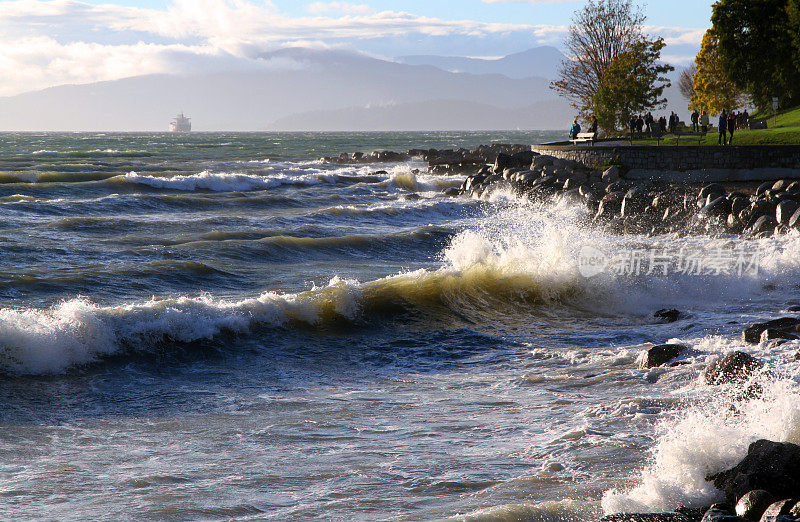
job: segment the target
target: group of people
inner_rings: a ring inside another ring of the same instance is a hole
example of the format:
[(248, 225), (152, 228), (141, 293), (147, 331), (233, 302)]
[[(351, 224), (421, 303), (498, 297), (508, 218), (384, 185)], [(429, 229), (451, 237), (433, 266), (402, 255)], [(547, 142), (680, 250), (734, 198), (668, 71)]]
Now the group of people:
[[(675, 134), (678, 127), (681, 123), (678, 115), (672, 111), (668, 119), (662, 115), (657, 121), (649, 111), (646, 115), (632, 116), (629, 123), (629, 129), (632, 136), (636, 135), (652, 137), (656, 132), (662, 135), (668, 132)], [(739, 113), (723, 110), (719, 117), (719, 136), (718, 145), (732, 145), (734, 130), (747, 128), (750, 116), (746, 110)], [(706, 134), (710, 126), (710, 118), (706, 111), (700, 112), (696, 110), (690, 115), (692, 132)], [(575, 140), (583, 130), (576, 117), (569, 132), (570, 139)], [(590, 118), (588, 132), (596, 135), (598, 131), (598, 123), (596, 118), (593, 114)]]
[(746, 128), (749, 119), (749, 115), (746, 110), (740, 113), (733, 111), (729, 111), (723, 110), (719, 117), (719, 132), (718, 145), (732, 145), (733, 139), (734, 131), (738, 129)]
[(632, 136), (636, 134), (643, 135), (652, 136), (655, 132), (666, 133), (668, 128), (671, 130), (677, 126), (678, 118), (673, 111), (668, 120), (662, 115), (657, 121), (649, 111), (646, 115), (632, 116), (629, 122), (629, 128)]

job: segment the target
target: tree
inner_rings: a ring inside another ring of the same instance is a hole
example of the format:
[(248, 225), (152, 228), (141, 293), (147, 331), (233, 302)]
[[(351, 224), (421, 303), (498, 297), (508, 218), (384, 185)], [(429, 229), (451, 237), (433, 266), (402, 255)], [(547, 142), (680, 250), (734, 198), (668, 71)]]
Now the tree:
[(712, 28), (707, 31), (703, 38), (700, 51), (696, 58), (696, 65), (697, 69), (694, 75), (693, 87), (695, 94), (691, 102), (694, 107), (712, 114), (720, 113), (723, 109), (728, 110), (734, 110), (744, 105), (745, 99), (743, 93), (729, 78), (725, 69), (721, 58), (716, 30)]
[(673, 70), (673, 67), (659, 62), (661, 51), (665, 45), (663, 38), (651, 42), (643, 40), (634, 44), (631, 49), (622, 53), (614, 59), (604, 72), (598, 89), (591, 101), (599, 124), (605, 129), (615, 129), (619, 123), (623, 128), (633, 115), (654, 108), (663, 108), (667, 101), (663, 96), (664, 89), (669, 86), (669, 80), (663, 75)]
[(696, 95), (694, 85), (694, 78), (697, 71), (697, 67), (695, 63), (690, 66), (682, 70), (678, 83), (678, 87), (681, 94), (689, 103), (688, 109), (691, 110), (699, 109), (701, 108), (694, 105), (693, 100)]
[[(550, 87), (571, 101), (572, 105), (584, 116), (593, 113), (606, 113), (614, 108), (598, 106), (598, 102), (611, 102), (622, 92), (618, 84), (621, 73), (619, 64), (625, 62), (635, 65), (634, 69), (642, 71), (641, 64), (632, 64), (631, 59), (648, 57), (653, 49), (661, 49), (657, 42), (648, 40), (641, 30), (646, 18), (639, 8), (634, 7), (632, 0), (588, 0), (585, 6), (575, 14), (565, 41), (565, 46), (569, 59), (562, 63), (558, 78)], [(614, 73), (607, 79), (605, 78), (613, 64), (615, 68)], [(604, 89), (602, 96), (597, 96), (602, 85)], [(615, 128), (602, 125), (607, 131)], [(662, 94), (659, 90), (656, 99)], [(615, 107), (620, 107), (615, 103), (611, 104)]]
[(787, 7), (787, 13), (788, 21), (794, 52), (795, 66), (800, 70), (800, 0), (789, 0)]
[(791, 10), (798, 4), (789, 0), (718, 0), (713, 7), (712, 22), (718, 41), (719, 58), (725, 73), (736, 86), (750, 95), (755, 105), (761, 109), (770, 109), (772, 96), (779, 96), (788, 105), (800, 104), (800, 69), (796, 53), (796, 34), (792, 34)]

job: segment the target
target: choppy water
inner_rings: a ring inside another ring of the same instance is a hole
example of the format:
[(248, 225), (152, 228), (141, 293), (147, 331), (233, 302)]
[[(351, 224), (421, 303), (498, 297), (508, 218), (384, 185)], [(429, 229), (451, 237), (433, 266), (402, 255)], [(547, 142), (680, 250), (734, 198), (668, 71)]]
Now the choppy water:
[[(532, 143), (557, 138), (540, 133), (367, 134), (0, 134), (0, 510), (4, 519), (213, 519), (428, 520), (452, 517), (474, 520), (590, 520), (605, 511), (666, 509), (707, 502), (716, 494), (703, 477), (738, 460), (755, 437), (800, 441), (800, 403), (796, 386), (798, 342), (750, 348), (737, 340), (742, 323), (779, 312), (798, 297), (800, 237), (792, 235), (755, 242), (726, 237), (615, 237), (581, 226), (581, 210), (564, 204), (536, 205), (500, 192), (483, 201), (444, 197), (442, 189), (460, 185), (464, 178), (412, 173), (421, 163), (356, 166), (321, 165), (315, 158), (344, 151), (468, 146), (491, 142)], [(587, 280), (574, 262), (581, 244), (612, 254), (637, 249), (684, 249), (709, 252), (734, 246), (764, 252), (758, 275), (604, 274)], [(772, 375), (763, 399), (730, 409), (725, 394), (704, 386), (699, 376), (709, 360), (731, 349), (745, 349), (768, 361)], [(694, 348), (678, 367), (638, 370), (635, 359), (643, 347), (673, 339)], [(654, 322), (652, 312), (667, 307), (680, 308), (687, 316), (673, 325)]]

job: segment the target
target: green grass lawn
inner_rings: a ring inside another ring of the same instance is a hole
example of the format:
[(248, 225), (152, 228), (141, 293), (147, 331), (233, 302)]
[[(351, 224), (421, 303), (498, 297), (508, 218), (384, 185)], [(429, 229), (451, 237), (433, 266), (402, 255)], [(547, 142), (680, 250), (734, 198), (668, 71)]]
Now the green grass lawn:
[[(759, 130), (747, 130), (737, 131), (734, 135), (733, 145), (757, 145), (800, 144), (800, 107), (777, 113), (777, 122), (770, 113), (768, 120), (769, 129)], [(678, 143), (670, 136), (661, 140), (661, 145), (698, 145), (698, 139), (681, 138)], [(702, 145), (718, 145), (718, 130), (714, 127), (700, 143)], [(644, 145), (651, 146), (657, 144), (656, 140), (635, 140), (633, 145)], [(756, 114), (752, 117), (760, 118), (764, 116)]]

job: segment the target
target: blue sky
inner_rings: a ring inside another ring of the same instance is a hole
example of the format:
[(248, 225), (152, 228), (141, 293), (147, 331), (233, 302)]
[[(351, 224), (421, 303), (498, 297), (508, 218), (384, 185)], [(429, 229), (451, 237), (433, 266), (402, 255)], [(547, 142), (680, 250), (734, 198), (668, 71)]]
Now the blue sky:
[[(144, 74), (170, 72), (206, 72), (294, 66), (290, 64), (267, 63), (259, 57), (272, 50), (289, 46), (346, 49), (388, 59), (413, 54), (497, 57), (542, 45), (560, 47), (574, 11), (584, 5), (586, 1), (540, 0), (410, 0), (401, 2), (389, 0), (0, 0), (0, 66), (15, 73), (0, 76), (0, 96), (67, 83), (88, 83)], [(676, 65), (690, 64), (709, 25), (712, 0), (652, 0), (642, 4), (648, 17), (648, 30), (668, 41), (662, 58)]]
[[(586, 2), (580, 0), (546, 4), (533, 2), (517, 1), (489, 3), (478, 0), (459, 0), (456, 7), (454, 1), (438, 0), (406, 0), (401, 2), (390, 0), (365, 0), (350, 3), (366, 4), (378, 10), (408, 11), (417, 14), (447, 19), (470, 19), (493, 22), (523, 21), (531, 23), (568, 24), (573, 12)], [(690, 27), (703, 27), (707, 26), (714, 0), (653, 0), (639, 3), (645, 8), (651, 23), (658, 25)], [(311, 2), (292, 0), (273, 0), (273, 4), (283, 12), (296, 16), (308, 15), (308, 6)], [(115, 1), (91, 0), (86, 3), (98, 4), (111, 3), (122, 5), (162, 9), (167, 5), (167, 0), (127, 0)]]

